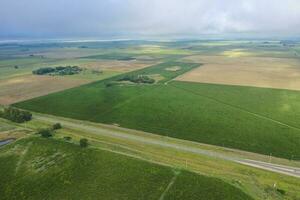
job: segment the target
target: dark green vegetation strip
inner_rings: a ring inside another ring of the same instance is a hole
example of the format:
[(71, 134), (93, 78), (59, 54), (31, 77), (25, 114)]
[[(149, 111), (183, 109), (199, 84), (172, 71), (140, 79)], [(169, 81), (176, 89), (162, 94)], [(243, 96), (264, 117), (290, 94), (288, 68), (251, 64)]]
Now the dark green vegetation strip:
[[(92, 149), (84, 149), (76, 145), (56, 140), (39, 138), (27, 138), (0, 149), (0, 199), (103, 199), (107, 200), (112, 199), (150, 200), (152, 199), (157, 200), (163, 193), (174, 176), (174, 171), (170, 168), (157, 165), (113, 153)], [(170, 192), (178, 193), (182, 186), (185, 199), (194, 199), (195, 195), (200, 197), (205, 193), (210, 192), (209, 188), (219, 188), (218, 193), (208, 194), (213, 200), (226, 199), (252, 199), (238, 189), (218, 179), (201, 176), (184, 172), (178, 176), (178, 182), (176, 181), (173, 186), (175, 188), (167, 192), (166, 196), (173, 196)], [(192, 186), (190, 191), (186, 185), (185, 180), (192, 178), (188, 185)]]
[[(165, 84), (169, 80), (197, 66), (187, 63), (177, 63), (171, 62), (136, 71), (131, 74), (160, 74), (166, 78), (158, 84), (150, 85), (120, 86), (105, 87), (105, 83), (121, 76), (104, 81), (95, 83), (58, 93), (53, 94), (17, 104), (16, 106), (39, 112), (79, 119), (112, 124), (118, 124), (124, 127), (142, 130), (163, 135), (200, 142), (234, 148), (270, 155), (291, 159), (300, 159), (300, 131), (299, 127), (300, 115), (300, 93), (295, 91), (256, 88), (252, 87), (227, 86), (208, 84), (188, 83), (175, 81)], [(181, 66), (181, 71), (171, 72), (164, 69), (172, 66)]]

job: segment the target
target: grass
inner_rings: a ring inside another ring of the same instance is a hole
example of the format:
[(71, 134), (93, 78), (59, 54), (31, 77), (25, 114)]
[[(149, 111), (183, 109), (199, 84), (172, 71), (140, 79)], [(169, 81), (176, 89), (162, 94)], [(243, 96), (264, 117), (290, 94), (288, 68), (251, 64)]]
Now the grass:
[[(71, 142), (77, 145), (81, 138), (88, 138), (91, 147), (103, 150), (110, 151), (155, 163), (170, 166), (176, 169), (185, 169), (206, 176), (218, 178), (242, 190), (246, 193), (251, 195), (254, 199), (291, 200), (300, 199), (299, 192), (300, 183), (297, 178), (282, 175), (262, 170), (207, 156), (184, 151), (174, 148), (160, 146), (150, 143), (144, 143), (140, 141), (130, 140), (108, 134), (103, 135), (88, 129), (82, 129), (72, 128), (66, 125), (70, 122), (84, 126), (95, 127), (99, 132), (120, 131), (125, 134), (135, 135), (159, 141), (164, 141), (168, 143), (196, 147), (201, 149), (205, 149), (236, 157), (242, 156), (244, 158), (261, 160), (258, 158), (263, 156), (262, 160), (269, 163), (269, 156), (265, 156), (254, 154), (249, 157), (249, 153), (236, 151), (215, 146), (200, 144), (152, 134), (109, 126), (101, 124), (58, 117), (34, 113), (35, 117), (42, 116), (47, 118), (42, 120), (35, 118), (31, 121), (25, 124), (19, 125), (30, 129), (37, 130), (44, 128), (48, 128), (58, 121), (63, 124), (63, 128), (56, 132), (54, 139), (63, 140), (65, 136), (72, 137)], [(272, 163), (300, 166), (298, 162), (281, 159), (275, 159), (273, 156)], [(285, 195), (281, 195), (276, 189), (281, 189), (286, 191)], [(273, 187), (274, 183), (277, 183), (277, 188)], [(7, 121), (8, 124), (13, 124)]]
[[(79, 119), (112, 124), (118, 124), (125, 127), (137, 129), (178, 138), (250, 151), (258, 153), (291, 159), (300, 160), (300, 151), (297, 147), (300, 143), (300, 132), (298, 123), (300, 119), (300, 106), (299, 102), (300, 96), (298, 92), (283, 90), (264, 89), (249, 87), (238, 87), (207, 84), (186, 83), (173, 81), (167, 84), (172, 79), (200, 65), (169, 60), (170, 59), (179, 58), (184, 55), (201, 52), (210, 55), (220, 55), (225, 52), (233, 53), (248, 52), (257, 56), (291, 57), (294, 50), (288, 50), (277, 41), (272, 41), (268, 43), (261, 41), (220, 41), (182, 42), (146, 45), (138, 42), (116, 43), (111, 47), (107, 44), (107, 53), (99, 56), (107, 56), (112, 59), (118, 59), (123, 56), (156, 55), (155, 59), (168, 60), (164, 63), (129, 73), (130, 74), (159, 75), (165, 78), (152, 86), (140, 85), (104, 87), (106, 83), (116, 80), (124, 75), (118, 76), (77, 88), (16, 104), (16, 106), (39, 112)], [(166, 68), (179, 66), (181, 70), (171, 72)], [(170, 58), (164, 50), (175, 50)], [(141, 50), (141, 55), (137, 53)]]
[(66, 78), (82, 80), (97, 81), (109, 78), (116, 75), (120, 74), (120, 72), (105, 70), (98, 73), (97, 72), (93, 72), (93, 70), (87, 69), (82, 72), (78, 74), (70, 76), (63, 77)]
[(15, 127), (6, 123), (4, 121), (3, 122), (1, 118), (0, 120), (0, 133), (5, 131), (9, 131), (15, 129)]
[[(159, 199), (165, 191), (165, 199), (170, 199), (173, 195), (178, 193), (185, 199), (194, 199), (195, 196), (202, 197), (196, 199), (206, 199), (205, 194), (212, 199), (241, 199), (246, 200), (253, 199), (240, 190), (224, 182), (219, 179), (202, 176), (183, 171), (179, 175), (174, 169), (154, 164), (102, 150), (87, 148), (80, 148), (79, 145), (64, 142), (57, 140), (33, 137), (24, 139), (0, 149), (0, 169), (7, 173), (0, 173), (0, 191), (1, 199), (100, 199)], [(178, 176), (170, 190), (165, 190), (174, 176)], [(218, 193), (210, 193), (212, 188), (218, 188)], [(187, 187), (186, 181), (191, 178), (193, 179), (189, 183), (191, 187)], [(183, 188), (181, 192), (179, 188)]]
[[(121, 126), (178, 138), (233, 148), (290, 159), (300, 160), (300, 151), (298, 147), (300, 143), (300, 133), (297, 123), (300, 117), (298, 112), (300, 95), (297, 91), (278, 90), (244, 87), (176, 82), (172, 82), (167, 85), (161, 84), (150, 86), (143, 85), (131, 86), (115, 86), (108, 88), (104, 86), (102, 81), (62, 92), (53, 94), (17, 104), (16, 106), (34, 111), (67, 117), (111, 124), (117, 124)], [(169, 73), (178, 73), (162, 70), (168, 66), (165, 64), (140, 70), (144, 73), (158, 73), (160, 68), (162, 76), (167, 77), (163, 82), (174, 77)]]
[(250, 198), (242, 194), (234, 197), (230, 195), (236, 193), (231, 186), (227, 184), (220, 180), (210, 179), (212, 178), (202, 176), (200, 179), (192, 173), (184, 172), (184, 174), (180, 175), (176, 180), (175, 184), (170, 188), (169, 192), (165, 196), (164, 200), (182, 200), (189, 199), (210, 200), (219, 199), (226, 200), (230, 200), (234, 198), (234, 200), (245, 200)]

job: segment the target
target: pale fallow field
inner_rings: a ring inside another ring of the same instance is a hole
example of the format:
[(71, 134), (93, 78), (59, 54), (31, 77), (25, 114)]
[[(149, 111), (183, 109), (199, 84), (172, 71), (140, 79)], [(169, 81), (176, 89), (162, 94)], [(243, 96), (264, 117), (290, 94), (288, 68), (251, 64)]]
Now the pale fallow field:
[(219, 55), (206, 56), (202, 55), (191, 56), (183, 59), (190, 62), (203, 63), (203, 65), (177, 78), (177, 80), (203, 83), (207, 83), (231, 85), (252, 86), (256, 87), (273, 88), (295, 90), (300, 90), (300, 62), (298, 59), (290, 58), (260, 57), (256, 57), (250, 54), (246, 54), (245, 52), (225, 52)]

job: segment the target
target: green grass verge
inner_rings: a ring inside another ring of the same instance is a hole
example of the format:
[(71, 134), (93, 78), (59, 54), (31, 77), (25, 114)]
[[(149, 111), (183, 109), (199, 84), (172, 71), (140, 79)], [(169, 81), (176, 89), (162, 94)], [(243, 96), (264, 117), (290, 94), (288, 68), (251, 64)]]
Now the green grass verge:
[[(240, 190), (218, 179), (200, 176), (186, 172), (180, 173), (170, 190), (165, 190), (175, 175), (174, 170), (168, 167), (165, 167), (128, 157), (105, 151), (87, 148), (87, 149), (80, 148), (79, 145), (63, 142), (58, 140), (33, 137), (24, 139), (0, 149), (0, 171), (6, 173), (0, 173), (0, 193), (1, 199), (107, 199), (159, 199), (162, 194), (166, 191), (166, 197), (171, 197), (173, 192), (179, 192), (179, 188), (183, 188), (184, 195), (185, 199), (194, 199), (195, 195), (201, 197), (196, 199), (206, 199), (204, 193), (211, 197), (210, 199), (241, 199), (246, 200), (251, 198)], [(218, 188), (218, 193), (209, 194), (210, 188)], [(186, 180), (193, 178), (188, 183), (193, 187), (186, 187)]]

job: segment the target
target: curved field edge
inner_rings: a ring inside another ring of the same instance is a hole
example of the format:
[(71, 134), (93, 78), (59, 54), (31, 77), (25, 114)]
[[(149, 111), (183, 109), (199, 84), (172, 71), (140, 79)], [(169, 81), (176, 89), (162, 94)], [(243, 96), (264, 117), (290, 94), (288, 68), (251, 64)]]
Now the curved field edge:
[[(173, 199), (174, 195), (182, 199), (209, 199), (214, 200), (221, 199), (228, 200), (233, 198), (244, 200), (253, 199), (239, 189), (218, 179), (194, 174), (190, 172), (176, 170), (172, 168), (158, 165), (121, 155), (101, 150), (89, 148), (83, 149), (77, 145), (56, 140), (31, 137), (32, 138), (23, 139), (0, 149), (0, 170), (7, 173), (0, 173), (0, 191), (1, 199), (98, 199), (161, 199)], [(185, 183), (189, 180), (189, 185)]]

